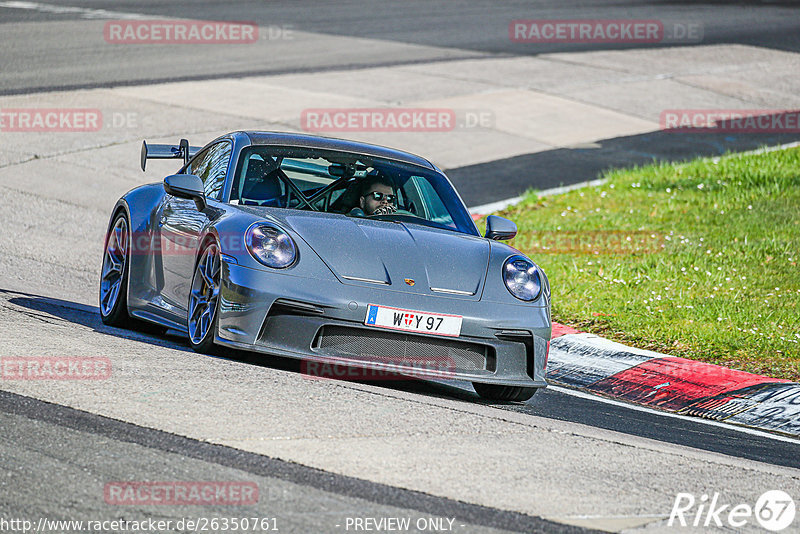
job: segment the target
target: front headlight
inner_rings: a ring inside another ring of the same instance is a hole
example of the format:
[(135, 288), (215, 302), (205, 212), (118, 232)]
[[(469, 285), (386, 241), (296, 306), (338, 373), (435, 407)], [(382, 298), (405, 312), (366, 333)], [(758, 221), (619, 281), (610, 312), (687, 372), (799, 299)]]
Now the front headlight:
[(526, 301), (533, 301), (540, 295), (542, 288), (541, 279), (537, 267), (528, 259), (520, 255), (516, 255), (507, 259), (503, 266), (503, 279), (506, 286), (510, 293), (518, 299)]
[(279, 269), (289, 267), (295, 262), (297, 254), (296, 245), (290, 236), (279, 227), (271, 223), (265, 222), (259, 222), (250, 226), (246, 233), (245, 242), (249, 251), (253, 257), (261, 263), (269, 267)]

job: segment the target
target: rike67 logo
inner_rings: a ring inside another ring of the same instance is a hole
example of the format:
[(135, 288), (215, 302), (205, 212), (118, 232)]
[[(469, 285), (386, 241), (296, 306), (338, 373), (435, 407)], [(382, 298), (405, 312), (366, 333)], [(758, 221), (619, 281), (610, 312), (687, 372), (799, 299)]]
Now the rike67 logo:
[(711, 496), (704, 494), (697, 500), (691, 493), (679, 493), (676, 497), (668, 522), (668, 526), (697, 527), (740, 528), (755, 522), (768, 531), (779, 532), (793, 524), (796, 512), (795, 503), (789, 494), (780, 490), (770, 490), (762, 494), (756, 501), (754, 507), (747, 503), (733, 504), (724, 502), (716, 492)]

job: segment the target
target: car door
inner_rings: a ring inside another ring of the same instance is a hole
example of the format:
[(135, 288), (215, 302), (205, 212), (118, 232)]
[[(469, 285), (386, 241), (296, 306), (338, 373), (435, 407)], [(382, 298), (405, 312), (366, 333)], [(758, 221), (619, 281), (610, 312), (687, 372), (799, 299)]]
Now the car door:
[[(175, 313), (184, 319), (187, 310), (189, 293), (200, 232), (208, 221), (206, 214), (198, 210), (194, 201), (166, 195), (160, 214), (159, 223), (163, 276), (164, 285), (161, 296), (174, 308)], [(221, 199), (226, 176), (231, 157), (232, 147), (230, 142), (226, 140), (215, 144), (198, 153), (191, 161), (186, 172), (197, 175), (203, 182), (207, 203), (212, 204)]]

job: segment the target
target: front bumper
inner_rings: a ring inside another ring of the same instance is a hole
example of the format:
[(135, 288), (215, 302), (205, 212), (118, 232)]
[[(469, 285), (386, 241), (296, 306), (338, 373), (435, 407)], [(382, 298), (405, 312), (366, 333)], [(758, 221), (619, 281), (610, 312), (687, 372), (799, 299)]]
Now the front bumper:
[[(519, 304), (500, 304), (439, 295), (414, 294), (388, 290), (383, 286), (366, 283), (343, 284), (336, 280), (298, 277), (281, 272), (263, 271), (223, 262), (223, 270), (217, 341), (221, 344), (253, 351), (314, 361), (380, 369), (417, 376), (424, 367), (426, 378), (446, 378), (523, 387), (546, 387), (545, 367), (551, 328), (548, 308)], [(402, 333), (364, 325), (368, 303), (434, 313), (454, 314), (463, 316), (461, 335), (457, 338), (413, 333)]]

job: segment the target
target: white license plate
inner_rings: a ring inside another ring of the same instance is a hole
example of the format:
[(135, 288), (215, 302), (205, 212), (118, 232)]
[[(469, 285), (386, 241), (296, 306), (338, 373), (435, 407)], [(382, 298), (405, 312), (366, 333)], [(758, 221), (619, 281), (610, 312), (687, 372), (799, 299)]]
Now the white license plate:
[(455, 337), (459, 336), (462, 323), (462, 316), (432, 313), (368, 304), (365, 325), (398, 330), (434, 334)]

